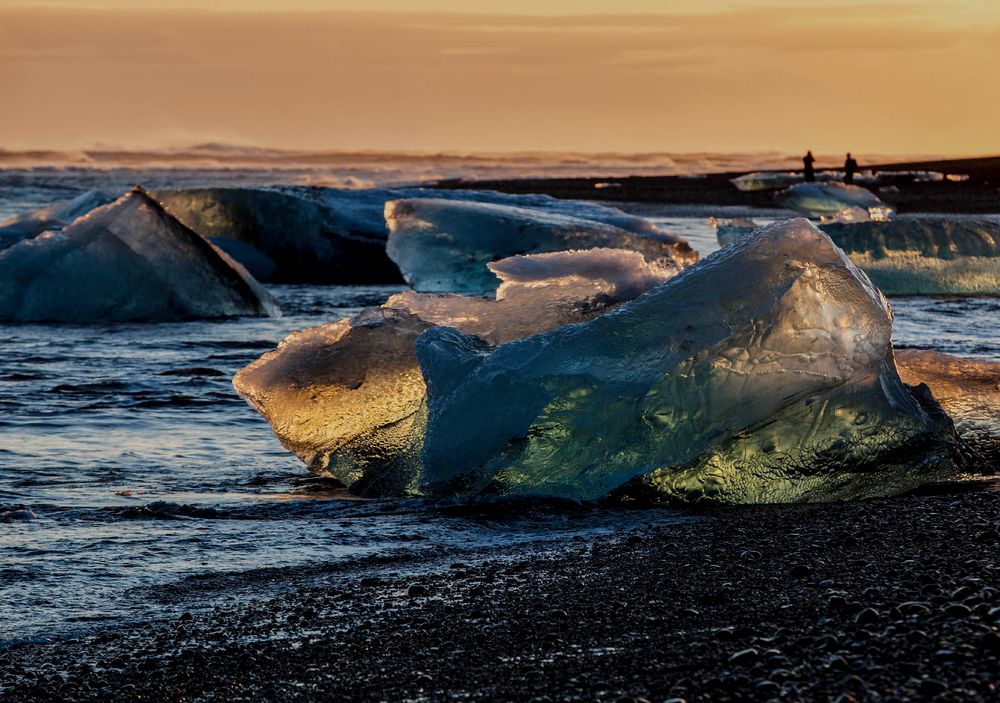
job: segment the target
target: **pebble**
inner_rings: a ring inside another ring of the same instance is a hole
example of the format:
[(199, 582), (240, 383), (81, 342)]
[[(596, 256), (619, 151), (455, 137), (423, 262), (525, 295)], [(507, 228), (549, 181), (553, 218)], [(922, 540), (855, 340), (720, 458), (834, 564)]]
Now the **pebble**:
[(748, 649), (741, 650), (733, 654), (729, 658), (729, 663), (739, 665), (746, 665), (757, 661), (759, 654), (757, 648), (746, 648)]
[(860, 611), (855, 618), (855, 621), (859, 624), (871, 624), (876, 623), (881, 619), (878, 611), (873, 608), (868, 607)]

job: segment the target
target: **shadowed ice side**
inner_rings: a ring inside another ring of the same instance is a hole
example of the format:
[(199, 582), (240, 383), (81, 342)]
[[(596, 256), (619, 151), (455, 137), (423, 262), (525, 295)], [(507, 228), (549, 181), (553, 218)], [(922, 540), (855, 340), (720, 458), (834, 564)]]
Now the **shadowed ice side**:
[(594, 499), (626, 486), (668, 499), (738, 503), (823, 501), (895, 494), (954, 473), (957, 453), (953, 426), (926, 391), (907, 389), (896, 371), (890, 339), (891, 317), (885, 299), (827, 236), (801, 218), (766, 227), (706, 259), (639, 298), (593, 320), (491, 348), (478, 339), (444, 327), (428, 329), (415, 345), (428, 389), (429, 413), (423, 456), (425, 486), (431, 491), (547, 495)]
[(646, 262), (639, 253), (624, 250), (596, 249), (514, 257), (489, 265), (502, 282), (494, 300), (405, 292), (391, 297), (382, 307), (367, 309), (355, 317), (300, 331), (285, 339), (278, 348), (239, 372), (233, 382), (238, 392), (270, 422), (278, 439), (316, 472), (330, 474), (362, 495), (389, 495), (415, 491), (426, 420), (426, 389), (414, 349), (417, 337), (431, 325), (449, 325), (496, 345), (566, 324), (588, 320), (678, 274), (680, 267)]
[(398, 266), (408, 284), (417, 291), (460, 292), (493, 290), (498, 284), (486, 264), (509, 256), (601, 247), (632, 250), (641, 253), (647, 261), (665, 259), (683, 265), (694, 263), (698, 256), (683, 240), (661, 232), (647, 221), (624, 216), (614, 224), (556, 213), (490, 203), (462, 202), (433, 198), (420, 198), (387, 202), (385, 208), (385, 218), (390, 232), (386, 250), (389, 256)]
[(138, 186), (113, 203), (94, 209), (59, 232), (50, 232), (22, 242), (0, 252), (0, 321), (53, 321), (78, 323), (136, 321), (159, 321), (251, 315), (261, 316), (281, 314), (272, 296), (239, 265), (197, 233), (177, 221)]
[[(828, 223), (819, 225), (886, 296), (916, 295), (1000, 295), (1000, 223), (983, 220), (953, 220), (934, 218), (909, 218), (886, 222)], [(751, 233), (755, 227), (753, 221), (745, 219), (727, 221), (713, 220), (719, 245), (726, 246)]]

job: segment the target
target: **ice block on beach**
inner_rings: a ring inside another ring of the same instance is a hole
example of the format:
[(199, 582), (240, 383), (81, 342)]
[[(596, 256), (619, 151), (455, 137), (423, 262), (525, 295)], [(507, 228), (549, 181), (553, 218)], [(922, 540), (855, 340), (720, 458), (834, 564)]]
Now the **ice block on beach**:
[(640, 297), (586, 323), (566, 326), (493, 348), (451, 327), (431, 327), (417, 339), (416, 350), (428, 389), (428, 421), (423, 453), (423, 486), (433, 493), (494, 493), (595, 499), (621, 490), (650, 493), (662, 499), (738, 503), (825, 501), (895, 494), (953, 473), (956, 446), (951, 423), (928, 394), (907, 389), (893, 365), (890, 312), (884, 298), (827, 236), (801, 218), (761, 228)]

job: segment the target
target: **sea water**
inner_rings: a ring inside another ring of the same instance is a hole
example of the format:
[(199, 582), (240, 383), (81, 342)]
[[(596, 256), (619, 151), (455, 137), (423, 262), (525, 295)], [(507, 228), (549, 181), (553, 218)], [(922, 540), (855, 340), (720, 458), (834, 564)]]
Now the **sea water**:
[[(266, 422), (233, 392), (231, 376), (295, 330), (350, 315), (400, 290), (391, 286), (275, 286), (270, 287), (285, 313), (283, 317), (160, 324), (78, 325), (0, 325), (3, 353), (0, 359), (0, 642), (64, 636), (96, 624), (152, 617), (169, 617), (182, 610), (208, 606), (222, 598), (259, 596), (282, 570), (320, 564), (350, 564), (371, 556), (420, 562), (488, 552), (493, 546), (561, 539), (678, 518), (668, 511), (605, 511), (584, 507), (521, 506), (511, 517), (490, 508), (420, 500), (362, 501), (313, 476), (275, 440)], [(893, 300), (896, 344), (1000, 361), (1000, 299), (903, 298)], [(94, 185), (90, 180), (82, 186), (64, 175), (55, 182), (21, 184), (21, 200), (7, 192), (0, 209), (20, 211)], [(718, 247), (705, 216), (664, 212), (653, 218), (666, 230), (688, 239), (703, 255)], [(199, 583), (222, 576), (233, 576), (228, 588), (198, 588)]]

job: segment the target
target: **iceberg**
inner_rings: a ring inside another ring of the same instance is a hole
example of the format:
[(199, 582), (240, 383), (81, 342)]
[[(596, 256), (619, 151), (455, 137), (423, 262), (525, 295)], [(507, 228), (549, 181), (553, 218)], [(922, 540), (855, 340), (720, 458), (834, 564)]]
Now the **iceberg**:
[(489, 344), (499, 344), (566, 324), (589, 320), (677, 274), (678, 267), (646, 262), (639, 253), (628, 251), (600, 249), (535, 255), (502, 260), (489, 265), (503, 281), (494, 300), (406, 292), (393, 296), (381, 308), (370, 308), (353, 317), (294, 333), (273, 350), (239, 372), (234, 379), (234, 387), (271, 425), (278, 439), (314, 472), (332, 476), (362, 496), (398, 495), (417, 491), (426, 419), (426, 388), (413, 346), (420, 333), (434, 325), (447, 325), (477, 336)]
[(385, 253), (388, 232), (384, 214), (386, 201), (432, 194), (435, 198), (512, 205), (546, 212), (586, 218), (636, 232), (655, 232), (655, 227), (645, 220), (605, 206), (556, 199), (545, 195), (510, 195), (487, 191), (444, 190), (438, 191), (416, 188), (383, 189), (347, 189), (297, 186), (293, 187), (248, 187), (159, 190), (155, 195), (171, 213), (233, 255), (240, 262), (263, 277), (272, 266), (270, 274), (260, 280), (291, 283), (349, 284), (403, 282), (398, 269)]
[(491, 348), (481, 340), (445, 326), (427, 329), (417, 340), (416, 351), (428, 390), (428, 417), (423, 453), (423, 487), (434, 493), (540, 494), (593, 500), (614, 492), (651, 492), (665, 500), (747, 503), (826, 501), (895, 494), (955, 472), (956, 444), (951, 423), (928, 394), (905, 387), (895, 369), (890, 339), (891, 315), (884, 298), (828, 237), (804, 219), (773, 224), (712, 255), (640, 297), (586, 323), (567, 326)]
[(392, 200), (385, 205), (385, 218), (390, 232), (387, 247), (387, 254), (400, 268), (407, 283), (418, 291), (487, 291), (495, 289), (499, 282), (488, 267), (490, 262), (516, 255), (605, 247), (637, 251), (648, 261), (661, 259), (683, 265), (695, 262), (698, 256), (683, 240), (660, 232), (648, 222), (641, 232), (600, 221), (535, 209), (481, 202), (459, 202), (434, 198)]
[(896, 362), (902, 380), (909, 385), (926, 384), (953, 421), (960, 437), (981, 457), (983, 470), (1000, 466), (1000, 362), (961, 358), (933, 351), (905, 349), (896, 351)]
[(25, 214), (16, 216), (0, 223), (0, 249), (11, 246), (21, 240), (34, 238), (46, 231), (55, 231), (60, 230), (71, 222), (98, 207), (112, 202), (114, 198), (101, 190), (89, 190), (69, 200), (59, 201), (41, 209)]
[(739, 190), (745, 192), (751, 192), (782, 189), (804, 181), (804, 176), (802, 172), (785, 171), (787, 172), (760, 171), (744, 174), (729, 181)]
[(869, 214), (860, 216), (865, 220), (870, 215), (872, 219), (888, 219), (892, 214), (892, 208), (878, 198), (875, 194), (863, 187), (838, 183), (824, 183), (814, 182), (797, 184), (775, 194), (775, 201), (781, 206), (811, 217), (834, 218), (847, 216), (854, 220), (859, 218), (858, 210)]
[[(1000, 224), (991, 221), (955, 220), (932, 218), (908, 218), (885, 222), (827, 223), (819, 225), (886, 296), (922, 295), (1000, 295)], [(751, 233), (756, 227), (752, 220), (716, 220), (712, 221), (719, 244), (724, 247)]]
[(851, 224), (829, 224), (821, 226), (886, 295), (1000, 295), (1000, 224), (987, 221), (908, 218), (889, 222), (870, 222)]
[(280, 315), (274, 299), (242, 267), (195, 232), (178, 222), (142, 189), (138, 187), (112, 203), (93, 210), (58, 232), (49, 232), (0, 251), (0, 321), (112, 322), (129, 321), (158, 321), (248, 315)]
[[(739, 191), (750, 192), (783, 189), (798, 183), (804, 183), (804, 174), (800, 171), (756, 171), (729, 180)], [(947, 176), (943, 173), (930, 171), (874, 171), (867, 169), (854, 173), (854, 182), (863, 185), (879, 185), (887, 183), (906, 182), (924, 183), (929, 182), (940, 182), (946, 180), (967, 180), (968, 176)], [(823, 170), (815, 173), (815, 182), (823, 183), (844, 182), (845, 172), (838, 170)]]

